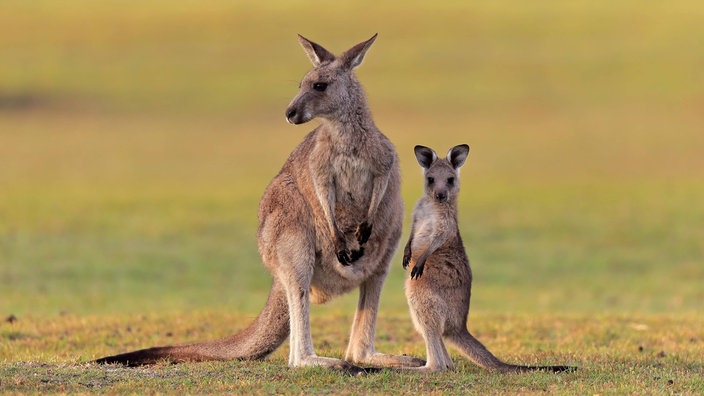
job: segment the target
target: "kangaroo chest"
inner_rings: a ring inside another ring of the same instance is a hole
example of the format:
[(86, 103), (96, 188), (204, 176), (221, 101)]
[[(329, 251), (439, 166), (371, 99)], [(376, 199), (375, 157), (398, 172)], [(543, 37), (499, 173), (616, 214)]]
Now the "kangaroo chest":
[(439, 210), (431, 205), (427, 205), (421, 202), (416, 209), (415, 215), (414, 234), (414, 238), (418, 243), (427, 244), (432, 240), (440, 240), (444, 241), (443, 245), (451, 240), (457, 233), (457, 224), (455, 215), (444, 210)]
[(372, 165), (368, 159), (361, 158), (357, 156), (347, 155), (338, 155), (333, 158), (331, 162), (331, 168), (337, 203), (342, 205), (363, 206), (368, 205), (371, 198), (373, 187), (373, 180)]

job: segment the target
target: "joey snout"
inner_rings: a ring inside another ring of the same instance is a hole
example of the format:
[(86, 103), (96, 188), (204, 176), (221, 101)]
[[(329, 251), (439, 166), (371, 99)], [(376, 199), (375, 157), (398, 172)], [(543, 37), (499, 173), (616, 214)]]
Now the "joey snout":
[(434, 199), (439, 202), (446, 202), (448, 198), (448, 193), (445, 191), (435, 191), (433, 195)]

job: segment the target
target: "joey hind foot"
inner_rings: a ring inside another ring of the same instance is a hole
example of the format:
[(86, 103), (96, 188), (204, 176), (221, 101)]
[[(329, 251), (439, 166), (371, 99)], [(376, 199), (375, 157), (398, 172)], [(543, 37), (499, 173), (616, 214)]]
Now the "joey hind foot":
[(356, 231), (356, 237), (359, 244), (362, 245), (366, 243), (369, 239), (371, 235), (372, 229), (372, 225), (369, 224), (365, 221), (359, 225)]

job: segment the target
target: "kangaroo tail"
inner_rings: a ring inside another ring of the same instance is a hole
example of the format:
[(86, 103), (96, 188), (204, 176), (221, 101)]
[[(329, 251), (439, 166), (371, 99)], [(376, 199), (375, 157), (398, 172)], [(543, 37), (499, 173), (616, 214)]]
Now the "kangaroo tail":
[(529, 366), (509, 364), (502, 361), (495, 356), (478, 340), (466, 330), (457, 334), (450, 335), (446, 335), (447, 340), (457, 348), (465, 356), (473, 362), (483, 368), (503, 372), (545, 371), (558, 372), (569, 372), (574, 371), (578, 368), (571, 366)]
[(289, 334), (289, 315), (284, 286), (275, 278), (268, 299), (261, 313), (248, 327), (236, 334), (220, 340), (182, 345), (154, 347), (101, 358), (93, 362), (100, 364), (118, 363), (130, 366), (136, 366), (154, 364), (161, 361), (168, 361), (174, 363), (190, 361), (233, 360), (237, 359), (248, 360), (263, 359), (274, 351), (285, 341)]

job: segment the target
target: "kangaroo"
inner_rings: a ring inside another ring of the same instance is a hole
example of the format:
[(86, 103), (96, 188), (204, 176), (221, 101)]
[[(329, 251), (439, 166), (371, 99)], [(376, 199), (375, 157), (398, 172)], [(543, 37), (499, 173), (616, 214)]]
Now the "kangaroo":
[[(389, 355), (376, 352), (374, 346), (375, 327), (381, 290), (402, 231), (403, 206), (400, 191), (400, 175), (395, 148), (374, 124), (362, 87), (353, 73), (376, 38), (376, 34), (368, 40), (354, 46), (337, 57), (318, 44), (298, 35), (299, 42), (315, 67), (302, 78), (299, 91), (284, 113), (290, 124), (302, 124), (318, 117), (321, 122), (295, 149), (266, 189), (259, 205), (258, 249), (264, 265), (273, 277), (273, 284), (267, 301), (260, 315), (244, 330), (221, 340), (176, 346), (155, 347), (98, 359), (97, 363), (150, 364), (162, 360), (174, 362), (240, 359), (263, 359), (275, 350), (290, 336), (290, 350), (288, 362), (290, 367), (322, 366), (357, 374), (365, 372), (357, 365), (391, 367), (422, 366), (424, 361), (413, 357)], [(316, 356), (311, 335), (310, 303), (322, 303), (359, 287), (359, 299), (344, 360)]]
[(422, 146), (414, 146), (415, 155), (424, 172), (425, 182), (425, 193), (416, 203), (410, 237), (404, 249), (403, 264), (404, 269), (413, 264), (410, 276), (405, 281), (405, 291), (414, 325), (425, 341), (427, 363), (423, 366), (408, 369), (426, 372), (451, 370), (455, 367), (446, 349), (443, 338), (457, 347), (462, 354), (481, 367), (502, 372), (537, 370), (568, 371), (574, 369), (567, 366), (524, 366), (505, 363), (493, 355), (483, 344), (470, 334), (466, 326), (470, 301), (472, 273), (459, 231), (457, 216), (457, 197), (459, 190), (459, 170), (468, 156), (470, 146), (463, 144), (450, 149), (445, 159), (439, 159), (432, 149)]

